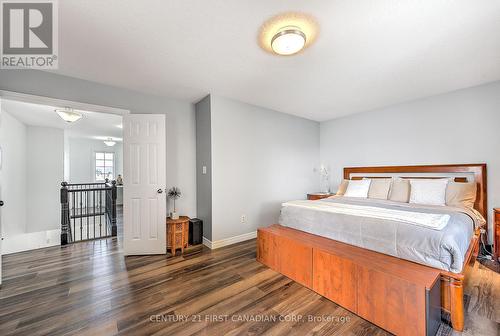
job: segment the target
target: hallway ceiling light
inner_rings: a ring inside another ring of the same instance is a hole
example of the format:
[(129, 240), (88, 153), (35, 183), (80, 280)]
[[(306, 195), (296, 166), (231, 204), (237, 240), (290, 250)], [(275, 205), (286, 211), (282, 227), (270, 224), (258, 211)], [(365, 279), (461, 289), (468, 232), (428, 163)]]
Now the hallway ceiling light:
[(65, 121), (69, 123), (75, 122), (82, 118), (83, 117), (81, 113), (75, 112), (72, 108), (66, 107), (63, 109), (55, 109), (54, 111)]
[(107, 146), (111, 147), (115, 145), (116, 143), (112, 138), (108, 138), (108, 139), (104, 141), (104, 144)]

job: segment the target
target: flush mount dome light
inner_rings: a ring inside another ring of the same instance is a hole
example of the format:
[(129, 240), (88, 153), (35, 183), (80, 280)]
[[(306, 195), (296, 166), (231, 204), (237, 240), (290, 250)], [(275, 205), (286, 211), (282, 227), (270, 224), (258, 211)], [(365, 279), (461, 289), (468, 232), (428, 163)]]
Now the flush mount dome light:
[(116, 143), (112, 138), (108, 138), (108, 139), (104, 141), (104, 144), (109, 147), (111, 147), (115, 145)]
[(82, 118), (82, 114), (75, 111), (71, 108), (67, 107), (63, 109), (55, 109), (55, 112), (65, 121), (69, 123), (75, 122)]
[(289, 26), (281, 29), (274, 35), (271, 41), (271, 46), (274, 52), (280, 55), (291, 55), (295, 54), (304, 48), (306, 41), (306, 35), (297, 27)]
[(285, 12), (274, 16), (264, 21), (258, 32), (257, 41), (260, 47), (265, 51), (273, 55), (283, 56), (294, 55), (310, 47), (317, 40), (319, 32), (319, 25), (314, 17), (308, 14), (300, 12)]

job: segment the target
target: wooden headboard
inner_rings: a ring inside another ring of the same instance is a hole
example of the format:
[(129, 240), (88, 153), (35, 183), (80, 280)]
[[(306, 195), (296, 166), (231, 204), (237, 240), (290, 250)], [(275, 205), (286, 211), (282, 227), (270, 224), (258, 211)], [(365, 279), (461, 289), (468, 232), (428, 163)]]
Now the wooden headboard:
[[(468, 176), (472, 176), (477, 185), (477, 196), (474, 208), (482, 214), (485, 219), (488, 219), (487, 208), (487, 179), (486, 164), (454, 164), (450, 165), (431, 165), (409, 166), (391, 166), (369, 167), (350, 167), (344, 168), (344, 179), (359, 179), (364, 177), (377, 178), (390, 177), (397, 176), (403, 178), (433, 178), (454, 177), (456, 182), (464, 182), (468, 181)], [(418, 176), (413, 176), (410, 174), (421, 174)], [(367, 173), (367, 177), (362, 175)], [(384, 177), (383, 174), (389, 174)]]

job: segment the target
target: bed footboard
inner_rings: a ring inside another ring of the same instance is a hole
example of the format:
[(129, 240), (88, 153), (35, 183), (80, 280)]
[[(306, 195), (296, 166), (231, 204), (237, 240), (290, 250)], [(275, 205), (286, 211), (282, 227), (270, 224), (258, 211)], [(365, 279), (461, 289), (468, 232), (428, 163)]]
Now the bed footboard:
[(436, 335), (441, 320), (440, 281), (441, 272), (436, 269), (329, 239), (278, 225), (258, 229), (257, 246), (257, 260), (269, 267), (338, 304), (367, 320), (397, 335)]
[[(479, 232), (473, 237), (466, 256), (462, 273), (458, 274), (447, 272), (340, 242), (278, 225), (258, 229), (257, 246), (257, 257), (258, 261), (307, 287), (377, 325), (396, 334), (434, 335), (439, 325), (441, 310), (450, 314), (453, 330), (462, 331), (464, 327), (464, 288), (465, 274), (473, 264), (478, 251)], [(437, 295), (430, 303), (424, 293), (431, 291)], [(382, 286), (374, 288), (374, 282)], [(383, 306), (384, 312), (376, 311)], [(391, 297), (391, 293), (396, 293), (396, 297)], [(403, 303), (412, 301), (413, 305)], [(386, 307), (393, 307), (393, 311)]]

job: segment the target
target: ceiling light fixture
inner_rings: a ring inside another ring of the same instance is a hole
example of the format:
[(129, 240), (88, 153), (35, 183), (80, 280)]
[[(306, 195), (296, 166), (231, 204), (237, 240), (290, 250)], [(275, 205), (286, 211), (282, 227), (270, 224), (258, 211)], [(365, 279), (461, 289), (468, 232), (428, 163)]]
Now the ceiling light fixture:
[(117, 143), (111, 138), (106, 139), (108, 140), (104, 140), (104, 144), (109, 147), (111, 147), (115, 145)]
[(63, 109), (55, 109), (54, 111), (58, 114), (60, 118), (69, 123), (75, 122), (82, 118), (83, 116), (81, 113), (75, 112), (72, 108), (66, 107)]
[(257, 40), (260, 47), (265, 51), (274, 55), (287, 56), (297, 54), (310, 47), (318, 39), (319, 29), (319, 24), (313, 16), (302, 12), (285, 12), (271, 17), (264, 22), (259, 30)]
[(295, 54), (304, 48), (306, 41), (306, 35), (297, 27), (292, 26), (288, 26), (280, 29), (273, 37), (271, 41), (271, 46), (274, 52), (277, 54), (286, 56)]

